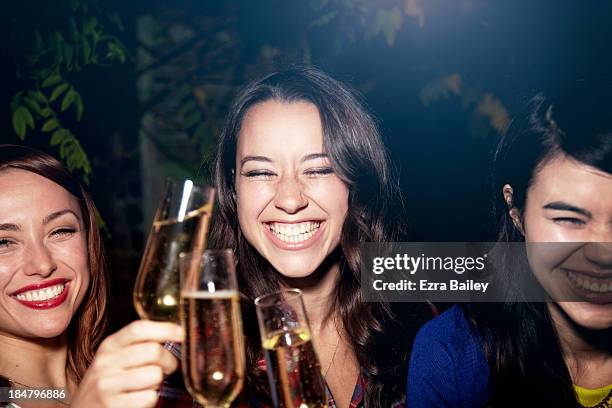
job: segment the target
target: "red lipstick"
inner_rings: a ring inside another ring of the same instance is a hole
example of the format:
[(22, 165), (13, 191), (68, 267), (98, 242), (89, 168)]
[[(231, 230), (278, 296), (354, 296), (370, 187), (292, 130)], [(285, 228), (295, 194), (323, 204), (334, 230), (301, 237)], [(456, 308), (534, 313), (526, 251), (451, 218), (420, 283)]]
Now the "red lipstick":
[[(11, 296), (24, 305), (33, 309), (50, 309), (58, 306), (66, 300), (70, 284), (67, 279), (59, 278), (23, 287), (14, 292)], [(59, 284), (64, 284), (64, 289), (60, 295), (51, 299), (43, 300), (34, 300), (30, 301), (16, 298), (16, 296), (22, 293), (35, 290), (38, 290), (57, 285)]]

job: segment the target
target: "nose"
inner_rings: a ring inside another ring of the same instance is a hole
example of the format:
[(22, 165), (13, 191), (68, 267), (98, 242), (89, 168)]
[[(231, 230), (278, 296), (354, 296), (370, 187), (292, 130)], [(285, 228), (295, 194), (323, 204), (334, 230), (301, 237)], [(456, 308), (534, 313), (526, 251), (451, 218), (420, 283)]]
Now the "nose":
[(276, 193), (274, 199), (274, 205), (278, 208), (289, 214), (294, 214), (308, 206), (308, 200), (303, 193), (300, 182), (291, 177), (287, 177), (281, 179), (277, 185)]
[(28, 275), (39, 275), (43, 277), (46, 277), (50, 275), (57, 269), (57, 265), (51, 251), (42, 243), (34, 244), (28, 254), (29, 258), (26, 261), (25, 273)]
[(599, 268), (604, 269), (612, 269), (612, 242), (591, 242), (586, 244), (584, 248), (584, 253), (587, 260)]

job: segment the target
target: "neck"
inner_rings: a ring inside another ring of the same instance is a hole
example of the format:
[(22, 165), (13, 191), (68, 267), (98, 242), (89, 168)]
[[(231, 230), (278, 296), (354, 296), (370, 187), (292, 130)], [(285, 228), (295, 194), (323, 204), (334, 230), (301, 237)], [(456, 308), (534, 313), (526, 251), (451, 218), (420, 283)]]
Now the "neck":
[(336, 316), (333, 308), (335, 300), (335, 291), (340, 272), (340, 258), (339, 249), (333, 253), (321, 264), (317, 270), (307, 277), (303, 278), (282, 278), (281, 285), (285, 287), (299, 288), (303, 293), (303, 299), (305, 308), (308, 312), (308, 318), (313, 334), (320, 332), (331, 322), (335, 320)]
[(41, 387), (64, 388), (68, 386), (67, 370), (67, 355), (68, 349), (66, 332), (56, 338), (46, 339), (35, 338), (37, 339), (19, 338), (0, 332), (0, 347), (2, 354), (0, 361), (0, 374), (12, 381), (28, 387)]
[(591, 330), (578, 325), (554, 302), (548, 305), (552, 320), (559, 337), (562, 353), (574, 382), (579, 385), (582, 379), (590, 377), (594, 374), (604, 380), (603, 385), (607, 385), (612, 377), (612, 355), (611, 351), (612, 337), (612, 330)]

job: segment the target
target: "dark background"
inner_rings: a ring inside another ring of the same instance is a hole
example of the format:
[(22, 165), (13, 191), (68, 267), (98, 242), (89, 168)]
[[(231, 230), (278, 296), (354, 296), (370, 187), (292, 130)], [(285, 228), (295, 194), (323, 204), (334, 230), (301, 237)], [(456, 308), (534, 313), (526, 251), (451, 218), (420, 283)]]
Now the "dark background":
[[(611, 34), (612, 1), (403, 0), (181, 1), (25, 1), (3, 3), (0, 25), (0, 141), (35, 146), (68, 161), (73, 152), (62, 154), (51, 133), (40, 130), (48, 118), (30, 109), (34, 127), (19, 135), (14, 121), (19, 102), (18, 93), (40, 91), (48, 97), (57, 85), (42, 87), (45, 79), (58, 72), (82, 98), (82, 119), (76, 119), (76, 101), (62, 111), (61, 106), (65, 93), (51, 104), (62, 124), (78, 141), (91, 166), (91, 174), (83, 170), (80, 159), (71, 164), (79, 178), (86, 178), (104, 221), (112, 267), (114, 306), (114, 328), (136, 317), (131, 306), (131, 290), (164, 176), (209, 178), (207, 170), (228, 103), (242, 84), (275, 69), (294, 63), (313, 64), (361, 91), (380, 123), (383, 136), (400, 175), (401, 186), (407, 205), (412, 241), (486, 241), (495, 239), (490, 214), (489, 166), (494, 146), (527, 98), (539, 90), (553, 89), (580, 78), (607, 76), (611, 73)], [(85, 62), (84, 43), (94, 41), (84, 28), (93, 15), (101, 37), (98, 62)], [(64, 57), (58, 64), (58, 32), (69, 46), (71, 64)], [(71, 34), (71, 18), (76, 22), (76, 35)], [(110, 42), (121, 50), (109, 53)], [(43, 42), (36, 46), (36, 32)]]

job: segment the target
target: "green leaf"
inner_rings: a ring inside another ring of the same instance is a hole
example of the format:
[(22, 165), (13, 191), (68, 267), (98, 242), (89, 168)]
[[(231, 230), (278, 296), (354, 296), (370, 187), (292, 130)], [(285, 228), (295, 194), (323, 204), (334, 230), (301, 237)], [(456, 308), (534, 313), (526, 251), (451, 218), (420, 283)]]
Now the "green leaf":
[(37, 100), (31, 97), (27, 96), (23, 98), (23, 102), (29, 107), (31, 111), (37, 114), (42, 116), (41, 108)]
[(115, 13), (109, 14), (107, 16), (110, 21), (115, 24), (120, 31), (124, 31), (124, 26), (120, 16), (119, 17), (118, 13), (114, 12)]
[(73, 56), (74, 52), (74, 47), (65, 42), (64, 42), (62, 46), (63, 52), (63, 56), (66, 63), (66, 66), (69, 67), (72, 65)]
[(82, 39), (83, 55), (85, 64), (89, 64), (90, 63), (91, 51), (91, 47), (88, 40), (86, 36), (85, 35), (81, 37), (83, 38)]
[(26, 133), (26, 117), (29, 113), (25, 107), (20, 106), (13, 112), (12, 121), (13, 127), (15, 131), (21, 140), (24, 140)]
[(187, 84), (183, 84), (176, 93), (175, 100), (177, 101), (181, 101), (187, 97), (188, 96), (192, 94), (192, 90), (191, 86)]
[(56, 130), (52, 135), (50, 141), (50, 145), (54, 146), (59, 144), (63, 142), (66, 138), (70, 136), (69, 130), (61, 128), (63, 129)]
[(191, 114), (185, 119), (184, 126), (186, 128), (190, 128), (197, 124), (201, 120), (202, 116), (200, 112), (196, 111)]
[(197, 110), (197, 105), (195, 100), (194, 99), (190, 99), (179, 108), (179, 114), (182, 116), (186, 116), (193, 112), (193, 111)]
[(45, 118), (48, 118), (52, 113), (51, 109), (47, 107), (41, 109), (41, 116)]
[(91, 16), (85, 21), (83, 29), (84, 34), (92, 34), (95, 32), (95, 28), (97, 24), (97, 19), (95, 16)]
[(21, 105), (21, 100), (24, 94), (24, 92), (22, 91), (18, 91), (13, 97), (10, 103), (10, 109), (14, 111)]
[(58, 128), (59, 127), (59, 123), (58, 122), (55, 118), (51, 118), (45, 122), (42, 128), (42, 131), (45, 132), (50, 132)]
[(207, 139), (208, 137), (208, 131), (207, 127), (204, 122), (200, 122), (200, 123), (196, 129), (193, 136), (193, 140), (198, 141), (203, 141)]
[(70, 33), (72, 38), (75, 43), (78, 42), (79, 38), (79, 33), (76, 22), (71, 16), (70, 21)]
[(123, 48), (120, 43), (112, 41), (108, 43), (107, 48), (107, 52), (106, 57), (112, 60), (114, 59), (118, 59), (121, 63), (124, 63), (126, 58), (126, 54), (124, 49)]
[(77, 121), (80, 121), (82, 117), (83, 111), (84, 109), (81, 96), (77, 92), (74, 102), (76, 106), (77, 112)]
[(57, 84), (62, 81), (62, 77), (60, 75), (56, 74), (52, 74), (52, 75), (48, 77), (43, 81), (42, 86), (43, 88), (52, 86)]
[(47, 98), (42, 92), (38, 91), (30, 91), (29, 90), (28, 95), (34, 98), (40, 103), (47, 103)]
[(68, 109), (70, 106), (75, 100), (79, 95), (75, 90), (71, 87), (64, 97), (61, 106), (61, 110), (62, 112)]
[(69, 85), (69, 84), (65, 82), (55, 88), (51, 95), (50, 100), (52, 102), (56, 100), (62, 93), (68, 89)]

